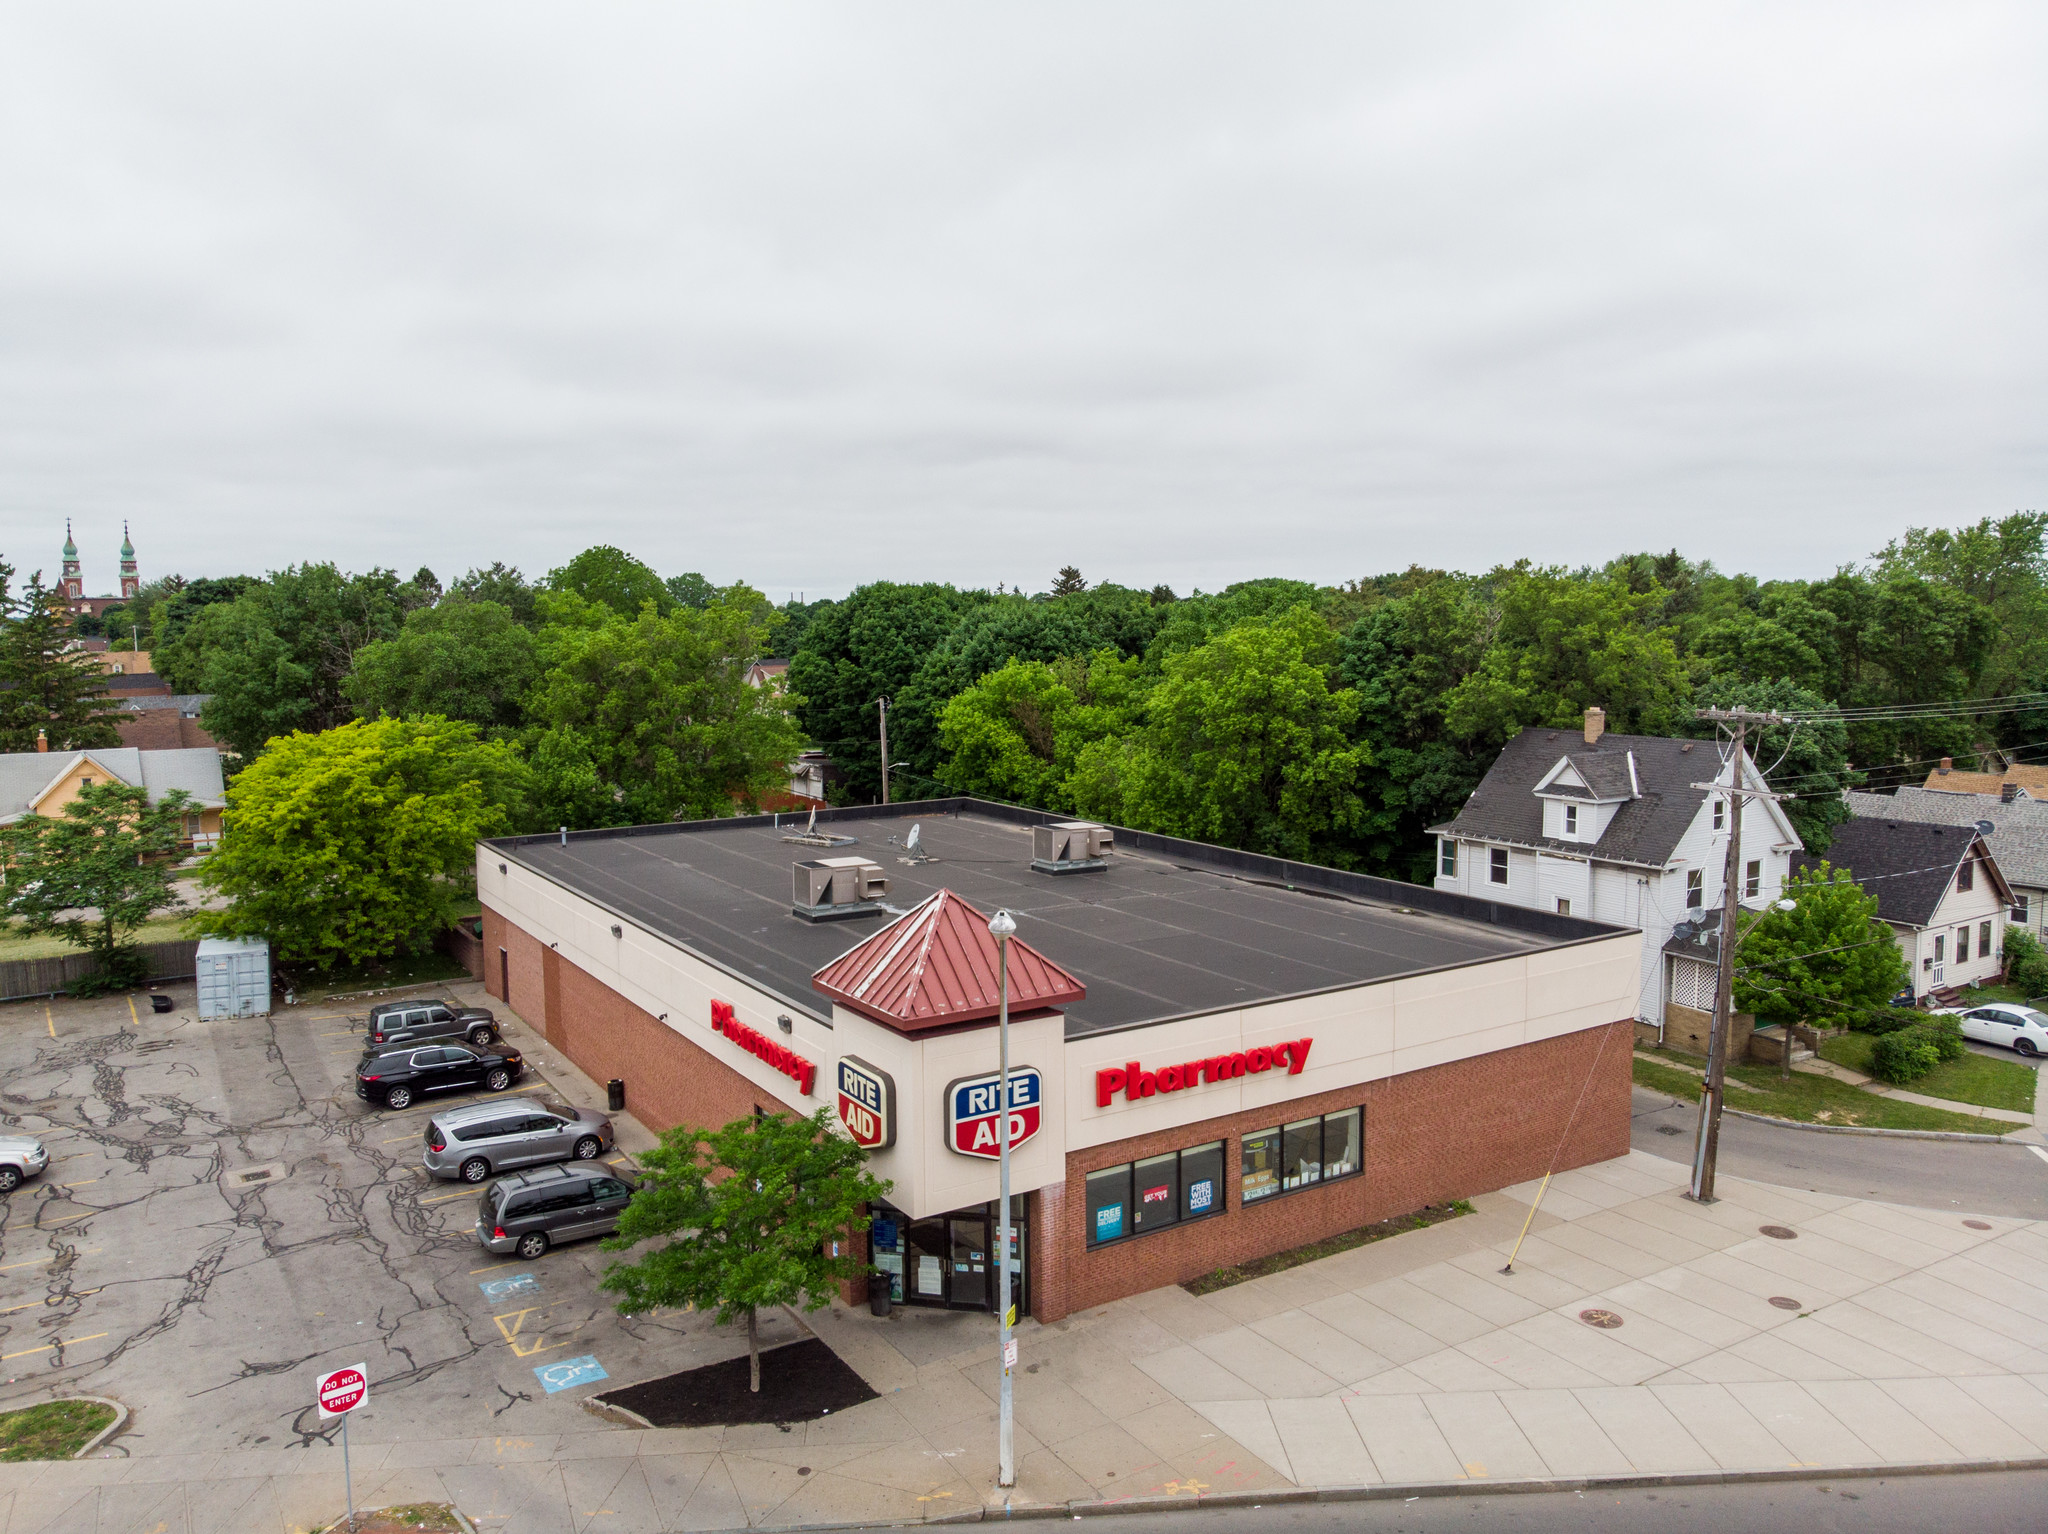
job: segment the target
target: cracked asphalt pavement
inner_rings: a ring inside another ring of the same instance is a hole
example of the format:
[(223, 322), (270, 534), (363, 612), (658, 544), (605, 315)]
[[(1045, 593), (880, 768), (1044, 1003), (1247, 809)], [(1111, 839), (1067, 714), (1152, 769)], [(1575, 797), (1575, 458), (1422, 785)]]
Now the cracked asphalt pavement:
[[(179, 1005), (167, 1015), (120, 997), (0, 1006), (0, 1124), (41, 1137), (53, 1157), (46, 1172), (0, 1200), (0, 1410), (71, 1392), (113, 1396), (134, 1416), (113, 1446), (145, 1454), (302, 1445), (334, 1438), (312, 1404), (313, 1377), (325, 1368), (366, 1361), (372, 1398), (351, 1431), (384, 1440), (587, 1431), (599, 1425), (579, 1404), (601, 1386), (589, 1379), (550, 1394), (536, 1370), (592, 1357), (616, 1385), (668, 1373), (744, 1352), (744, 1339), (692, 1312), (620, 1317), (596, 1283), (610, 1257), (591, 1241), (562, 1246), (533, 1263), (490, 1257), (473, 1238), (477, 1189), (431, 1179), (418, 1167), (426, 1121), (461, 1092), (394, 1114), (361, 1102), (352, 1088), (367, 1003), (313, 1004), (262, 1019), (198, 1021), (189, 984), (166, 988)], [(509, 1096), (551, 1090), (546, 1074), (532, 1069)], [(538, 1042), (514, 1024), (507, 1036), (533, 1060)], [(480, 987), (438, 988), (470, 1000)]]

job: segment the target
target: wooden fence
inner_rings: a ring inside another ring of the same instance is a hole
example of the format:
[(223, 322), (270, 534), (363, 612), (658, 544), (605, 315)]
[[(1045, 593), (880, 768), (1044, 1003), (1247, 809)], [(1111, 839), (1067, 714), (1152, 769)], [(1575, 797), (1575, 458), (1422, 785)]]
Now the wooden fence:
[[(101, 970), (99, 959), (88, 953), (0, 962), (0, 1001), (49, 996), (65, 992), (71, 984)], [(147, 983), (192, 979), (196, 972), (197, 940), (144, 944), (138, 950), (147, 964)]]

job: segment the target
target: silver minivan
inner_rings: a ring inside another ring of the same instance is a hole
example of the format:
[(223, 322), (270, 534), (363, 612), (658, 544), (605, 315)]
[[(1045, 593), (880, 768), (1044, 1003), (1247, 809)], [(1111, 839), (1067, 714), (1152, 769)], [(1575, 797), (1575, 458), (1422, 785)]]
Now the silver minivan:
[(473, 1102), (435, 1115), (426, 1129), (423, 1165), (432, 1176), (480, 1183), (498, 1173), (525, 1166), (571, 1160), (593, 1160), (613, 1148), (613, 1126), (606, 1115), (552, 1099)]
[(534, 1260), (562, 1241), (612, 1234), (631, 1197), (631, 1185), (602, 1166), (571, 1164), (514, 1173), (493, 1183), (480, 1197), (476, 1233), (481, 1245), (489, 1252)]

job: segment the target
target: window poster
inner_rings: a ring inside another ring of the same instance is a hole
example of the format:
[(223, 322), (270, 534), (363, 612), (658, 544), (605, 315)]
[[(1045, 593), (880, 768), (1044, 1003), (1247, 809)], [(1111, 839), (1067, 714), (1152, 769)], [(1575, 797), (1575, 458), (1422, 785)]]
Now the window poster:
[(1188, 1205), (1191, 1212), (1207, 1210), (1213, 1206), (1214, 1186), (1213, 1181), (1206, 1179), (1190, 1183), (1188, 1190)]
[(917, 1291), (920, 1296), (941, 1297), (943, 1278), (940, 1258), (935, 1255), (922, 1254), (918, 1256), (917, 1277)]
[(902, 1253), (894, 1251), (880, 1251), (875, 1254), (874, 1261), (875, 1267), (890, 1278), (892, 1301), (902, 1301), (904, 1289), (904, 1263)]
[(1111, 1239), (1123, 1234), (1124, 1209), (1120, 1203), (1099, 1208), (1096, 1212), (1096, 1230), (1095, 1237), (1098, 1242)]

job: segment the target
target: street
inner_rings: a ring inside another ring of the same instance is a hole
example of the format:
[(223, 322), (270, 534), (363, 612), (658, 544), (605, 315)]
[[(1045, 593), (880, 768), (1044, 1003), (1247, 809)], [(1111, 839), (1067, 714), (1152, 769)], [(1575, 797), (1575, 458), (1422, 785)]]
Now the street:
[[(1836, 1133), (1766, 1123), (1727, 1115), (1722, 1121), (1718, 1167), (1723, 1174), (1815, 1191), (1937, 1209), (1955, 1208), (2034, 1219), (2048, 1218), (2048, 1163), (2027, 1146)], [(1683, 1164), (1691, 1161), (1698, 1107), (1637, 1086), (1634, 1091), (1632, 1148)]]

